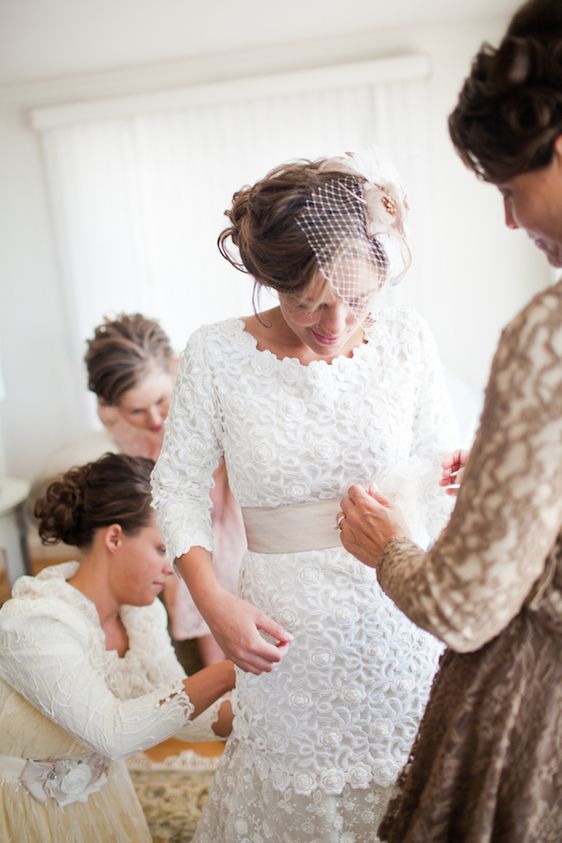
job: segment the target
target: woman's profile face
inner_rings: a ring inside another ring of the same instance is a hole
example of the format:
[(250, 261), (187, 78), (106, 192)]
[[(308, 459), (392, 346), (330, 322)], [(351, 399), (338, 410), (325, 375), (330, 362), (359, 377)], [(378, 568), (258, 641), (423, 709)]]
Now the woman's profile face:
[(161, 593), (167, 580), (173, 574), (172, 569), (166, 558), (163, 537), (155, 519), (133, 535), (122, 534), (119, 549), (115, 556), (111, 571), (112, 588), (121, 603), (136, 606), (150, 605), (157, 595)]
[(130, 424), (137, 428), (155, 433), (163, 432), (163, 424), (169, 412), (169, 405), (173, 387), (173, 379), (170, 373), (162, 371), (152, 371), (134, 387), (125, 392), (117, 406), (120, 412)]
[(536, 245), (543, 251), (551, 264), (556, 267), (562, 267), (562, 134), (556, 141), (553, 159), (547, 167), (521, 174), (497, 185), (503, 197), (506, 226), (514, 229), (523, 228)]

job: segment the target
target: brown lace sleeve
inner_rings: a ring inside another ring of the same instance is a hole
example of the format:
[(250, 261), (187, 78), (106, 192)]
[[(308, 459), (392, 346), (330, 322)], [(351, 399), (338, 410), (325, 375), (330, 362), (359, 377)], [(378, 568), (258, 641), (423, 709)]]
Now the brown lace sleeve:
[(562, 525), (562, 282), (536, 297), (503, 332), (491, 372), (481, 424), (450, 523), (428, 553), (404, 538), (393, 539), (386, 545), (377, 567), (379, 582), (387, 594), (413, 621), (459, 651), (474, 651), (498, 634), (518, 612), (540, 574)]

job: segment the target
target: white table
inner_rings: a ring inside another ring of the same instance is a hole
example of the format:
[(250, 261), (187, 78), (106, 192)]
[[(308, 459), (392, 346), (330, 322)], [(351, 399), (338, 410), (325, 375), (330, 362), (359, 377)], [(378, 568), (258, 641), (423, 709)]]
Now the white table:
[(3, 556), (8, 582), (11, 588), (17, 578), (30, 572), (25, 540), (25, 521), (23, 507), (29, 493), (30, 485), (27, 481), (15, 478), (5, 477), (0, 477), (0, 557)]

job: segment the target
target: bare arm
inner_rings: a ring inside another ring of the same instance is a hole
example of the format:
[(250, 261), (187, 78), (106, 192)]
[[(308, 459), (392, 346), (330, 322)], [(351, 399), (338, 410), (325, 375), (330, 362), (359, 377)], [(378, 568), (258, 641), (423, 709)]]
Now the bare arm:
[(209, 666), (201, 670), (184, 680), (183, 688), (193, 706), (193, 711), (189, 719), (193, 720), (214, 702), (234, 687), (235, 683), (234, 665), (229, 661), (224, 661)]

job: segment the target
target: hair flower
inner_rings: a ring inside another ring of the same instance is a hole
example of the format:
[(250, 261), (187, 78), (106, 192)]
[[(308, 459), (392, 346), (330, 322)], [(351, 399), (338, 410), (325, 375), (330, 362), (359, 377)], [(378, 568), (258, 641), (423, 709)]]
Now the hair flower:
[(380, 184), (366, 184), (364, 196), (366, 208), (367, 232), (369, 236), (374, 237), (383, 233), (394, 233), (403, 238), (407, 235), (405, 222), (408, 208), (407, 200), (395, 184), (387, 182)]

